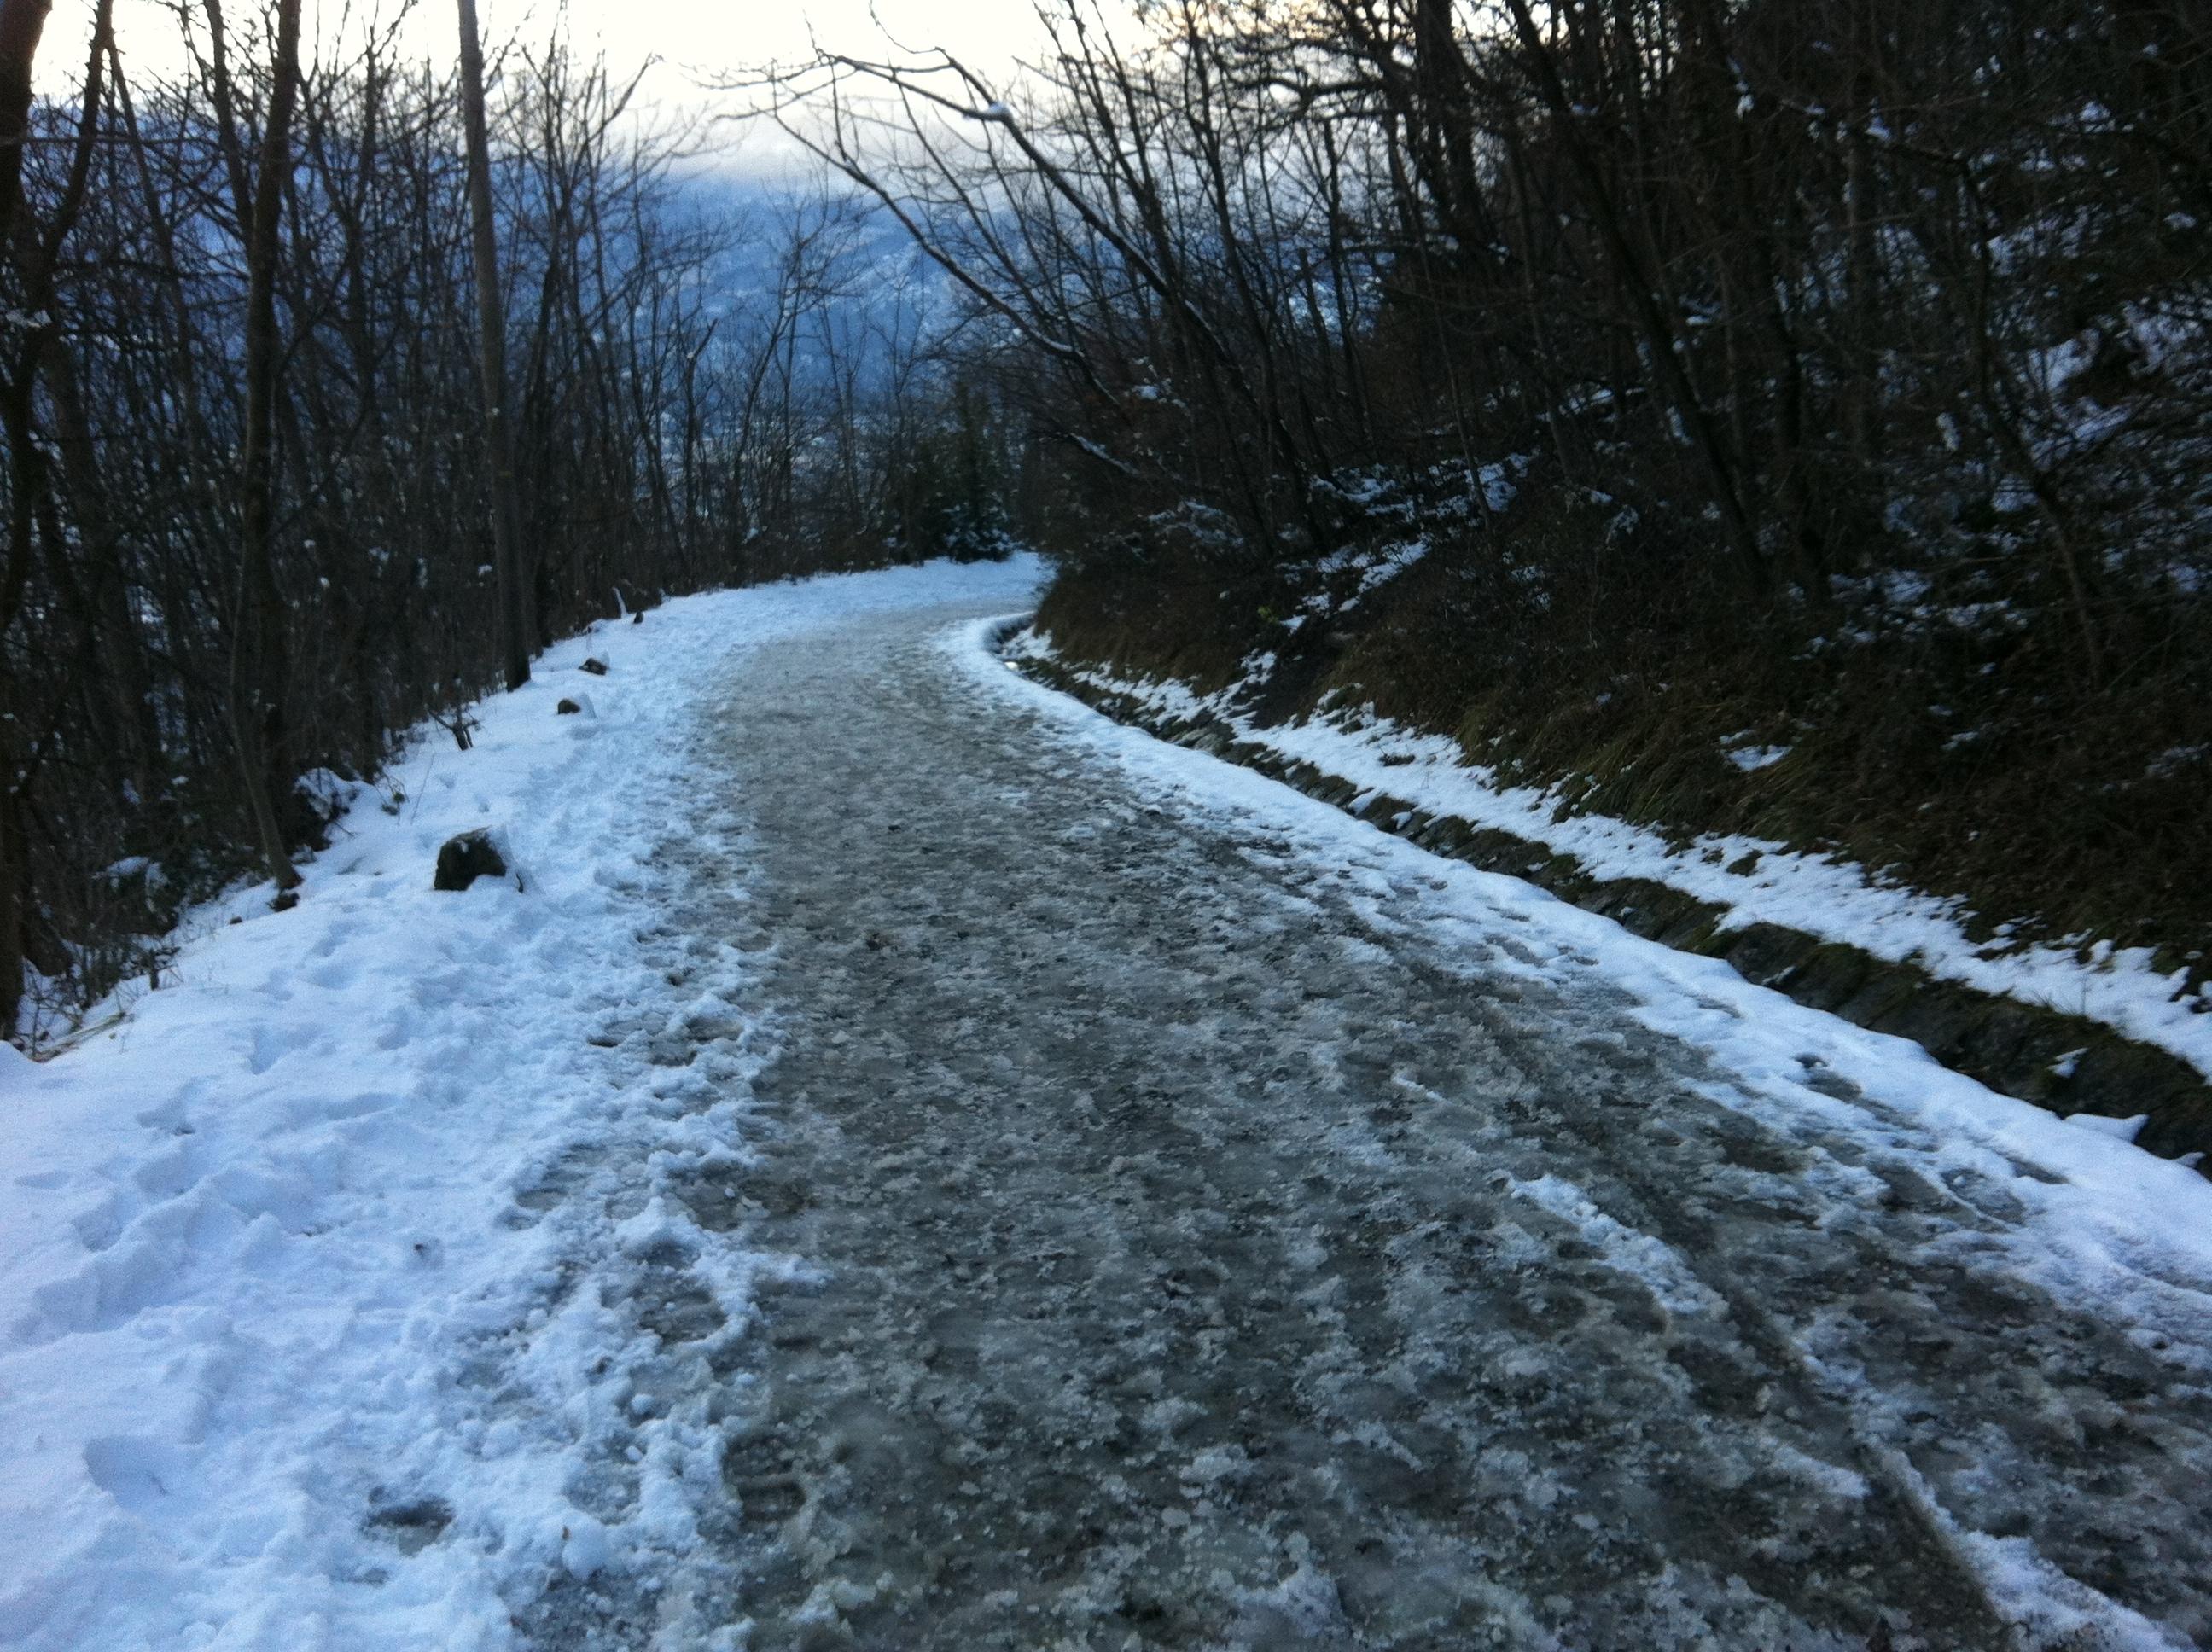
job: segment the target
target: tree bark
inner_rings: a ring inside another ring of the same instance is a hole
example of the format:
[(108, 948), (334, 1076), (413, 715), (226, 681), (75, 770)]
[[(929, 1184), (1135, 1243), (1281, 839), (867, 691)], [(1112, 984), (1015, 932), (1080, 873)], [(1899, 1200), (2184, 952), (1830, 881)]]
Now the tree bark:
[(290, 128), (297, 96), (301, 0), (276, 0), (276, 56), (247, 232), (248, 286), (246, 325), (246, 421), (240, 471), (240, 562), (230, 665), (229, 720), (247, 804), (268, 868), (283, 897), (301, 881), (289, 858), (274, 798), (275, 787), (288, 781), (284, 709), (288, 617), (273, 568), (275, 416), (281, 347), (275, 293), (283, 202), (290, 162)]
[[(0, 1036), (13, 1035), (23, 986), (23, 926), (27, 891), (27, 852), (22, 828), (23, 751), (18, 713), (21, 698), (11, 673), (0, 669)], [(21, 174), (32, 97), (32, 71), (51, 0), (0, 0), (0, 243), (11, 238), (22, 201)], [(0, 572), (0, 641), (16, 618), (29, 571), (32, 550), (31, 479), (25, 470), (39, 462), (28, 428), (30, 398), (26, 362), (22, 384), (6, 386), (5, 401), (14, 494), (4, 572)]]
[(1771, 585), (1771, 575), (1735, 467), (1724, 450), (1710, 410), (1696, 392), (1679, 354), (1680, 340), (1657, 295), (1657, 271), (1644, 269), (1621, 222), (1618, 209), (1576, 122), (1580, 118), (1560, 79), (1553, 58), (1525, 0), (1508, 0), (1509, 10), (1532, 74), (1587, 201), (1622, 295), (1644, 343), (1657, 386), (1681, 422), (1682, 435), (1701, 463), (1744, 580), (1753, 592), (1764, 596)]
[(478, 333), (478, 361), (489, 471), (500, 645), (507, 688), (511, 691), (529, 682), (531, 671), (524, 610), (520, 525), (512, 435), (507, 413), (504, 311), (499, 276), (481, 47), (474, 0), (457, 0)]
[(0, 234), (12, 229), (15, 214), (21, 201), (21, 177), (32, 95), (32, 70), (52, 0), (0, 0)]

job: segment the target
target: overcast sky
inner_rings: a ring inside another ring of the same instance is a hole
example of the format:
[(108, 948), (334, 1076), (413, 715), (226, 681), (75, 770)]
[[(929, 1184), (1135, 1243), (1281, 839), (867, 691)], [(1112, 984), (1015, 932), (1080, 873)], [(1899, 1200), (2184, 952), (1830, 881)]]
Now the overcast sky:
[[(864, 53), (884, 47), (885, 29), (911, 47), (944, 46), (979, 65), (996, 69), (1026, 53), (1039, 36), (1031, 0), (818, 0), (782, 4), (702, 0), (477, 0), (488, 45), (517, 31), (539, 41), (560, 27), (578, 47), (599, 45), (617, 72), (658, 58), (646, 88), (664, 106), (723, 102), (697, 90), (692, 77), (807, 53), (810, 27), (824, 46)], [(181, 62), (175, 15), (161, 0), (115, 0), (118, 37), (127, 64), (147, 74), (168, 72)], [(92, 14), (90, 0), (56, 0), (40, 48), (37, 87), (44, 94), (68, 98), (81, 74)], [(457, 25), (453, 0), (419, 0), (405, 35), (414, 51), (443, 63), (453, 60)], [(348, 11), (363, 15), (377, 0), (307, 0), (304, 26), (310, 36), (336, 31)], [(225, 15), (235, 24), (246, 15), (248, 0), (228, 0)]]

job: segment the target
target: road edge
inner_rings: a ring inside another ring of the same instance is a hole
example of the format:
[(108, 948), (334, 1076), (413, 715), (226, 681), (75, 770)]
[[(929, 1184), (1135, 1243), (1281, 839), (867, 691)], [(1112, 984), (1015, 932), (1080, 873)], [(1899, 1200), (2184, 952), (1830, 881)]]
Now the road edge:
[(1051, 654), (1006, 655), (1003, 643), (1030, 623), (1026, 615), (994, 623), (982, 636), (985, 647), (1023, 675), (1153, 738), (1254, 770), (1431, 853), (1519, 879), (1670, 949), (1725, 962), (1746, 981), (1870, 1030), (1911, 1040), (1939, 1064), (2005, 1095), (2054, 1113), (2148, 1118), (2136, 1140), (2158, 1157), (2212, 1157), (2212, 1089), (2187, 1061), (2095, 1021), (1933, 976), (1919, 968), (1767, 921), (1727, 926), (1728, 908), (1647, 878), (1596, 877), (1572, 853), (1376, 791), (1240, 736), (1211, 712), (1180, 717), (1095, 683)]

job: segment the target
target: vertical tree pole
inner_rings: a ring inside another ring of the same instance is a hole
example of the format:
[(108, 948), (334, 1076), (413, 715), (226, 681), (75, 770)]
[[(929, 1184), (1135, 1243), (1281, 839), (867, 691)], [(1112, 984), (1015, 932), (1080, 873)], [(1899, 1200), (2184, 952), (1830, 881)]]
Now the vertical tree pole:
[(531, 673), (523, 609), (519, 509), (516, 499), (512, 437), (507, 416), (504, 315), (498, 268), (481, 47), (474, 0), (457, 0), (474, 271), (479, 330), (478, 360), (490, 482), (500, 644), (507, 687), (510, 691), (529, 682)]
[[(0, 1039), (14, 1034), (23, 983), (23, 933), (27, 881), (22, 789), (26, 755), (21, 748), (17, 684), (0, 658)], [(32, 70), (51, 0), (0, 0), (0, 243), (10, 237), (21, 206), (21, 179), (33, 91)], [(4, 562), (0, 564), (0, 646), (21, 610), (32, 557), (36, 447), (29, 428), (30, 369), (25, 363), (20, 383), (0, 387), (13, 483)]]
[(21, 200), (21, 175), (33, 93), (32, 70), (52, 0), (5, 0), (0, 6), (0, 233), (10, 230)]
[(277, 0), (276, 58), (246, 235), (248, 279), (246, 324), (246, 419), (241, 460), (240, 568), (230, 668), (229, 719), (249, 810), (283, 906), (301, 878), (289, 859), (274, 802), (273, 787), (286, 781), (284, 709), (288, 616), (273, 571), (276, 406), (281, 349), (276, 301), (283, 205), (290, 167), (289, 134), (298, 93), (301, 0)]

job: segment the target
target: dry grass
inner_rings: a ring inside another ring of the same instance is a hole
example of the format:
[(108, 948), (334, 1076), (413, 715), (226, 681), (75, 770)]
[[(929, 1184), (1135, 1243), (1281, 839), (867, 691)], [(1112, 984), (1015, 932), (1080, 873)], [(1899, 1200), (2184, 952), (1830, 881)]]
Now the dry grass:
[[(1914, 887), (1963, 898), (1993, 944), (2041, 938), (2148, 946), (2202, 980), (2212, 947), (2212, 754), (2172, 758), (2212, 739), (2212, 603), (2109, 602), (2099, 617), (2114, 671), (2094, 686), (2076, 669), (2068, 615), (2022, 609), (1999, 627), (1953, 624), (1936, 591), (1932, 624), (1850, 605), (1750, 610), (1696, 583), (1697, 558), (1673, 556), (1656, 536), (1610, 543), (1589, 511), (1535, 506), (1512, 524), (1510, 560), (1546, 570), (1540, 585), (1500, 578), (1498, 545), (1478, 538), (1442, 546), (1354, 610), (1289, 634), (1277, 621), (1314, 587), (1311, 577), (1256, 571), (1232, 576), (1151, 550), (1091, 556), (1064, 570), (1040, 616), (1067, 651), (1129, 672), (1171, 675), (1206, 691), (1232, 682), (1247, 655), (1264, 647), (1281, 661), (1254, 708), (1272, 720), (1340, 696), (1417, 728), (1454, 735), (1470, 756), (1519, 782), (1553, 787), (1577, 807), (1626, 818), (1684, 840), (1708, 831), (1744, 833), (1883, 868)], [(1746, 772), (1727, 758), (1730, 746), (1787, 748), (1772, 764)]]

